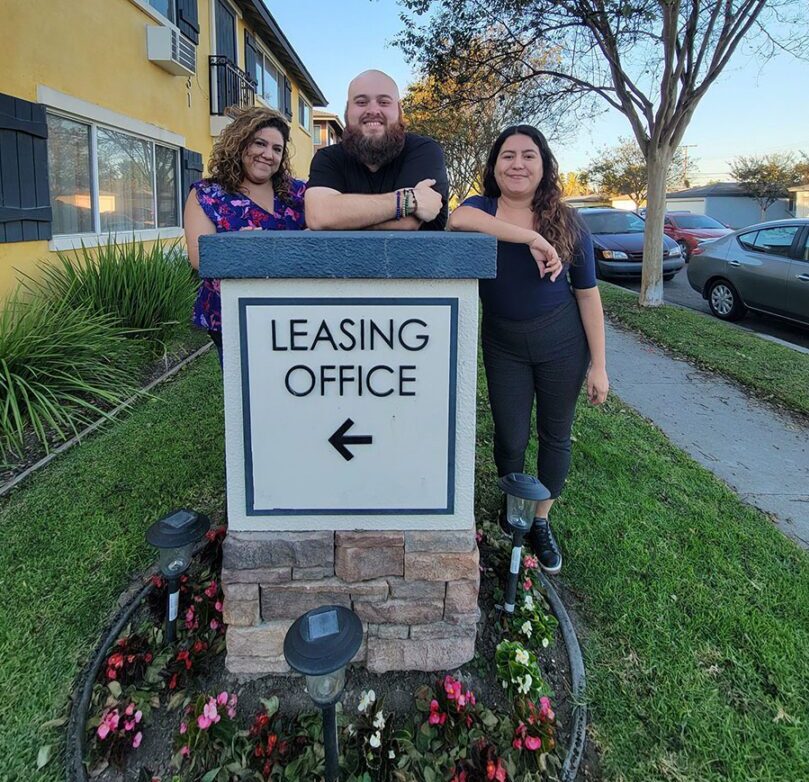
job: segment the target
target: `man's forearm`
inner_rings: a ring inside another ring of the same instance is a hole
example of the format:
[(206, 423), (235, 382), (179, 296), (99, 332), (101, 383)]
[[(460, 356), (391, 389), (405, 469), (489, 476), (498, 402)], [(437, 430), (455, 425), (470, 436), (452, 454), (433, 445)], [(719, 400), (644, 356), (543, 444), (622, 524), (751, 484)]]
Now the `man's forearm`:
[(395, 221), (396, 209), (396, 192), (375, 195), (353, 194), (344, 194), (333, 192), (323, 193), (307, 192), (305, 199), (306, 220), (308, 227), (314, 230), (360, 230), (390, 221)]
[(422, 222), (414, 216), (408, 216), (398, 220), (394, 219), (368, 226), (365, 230), (419, 230)]

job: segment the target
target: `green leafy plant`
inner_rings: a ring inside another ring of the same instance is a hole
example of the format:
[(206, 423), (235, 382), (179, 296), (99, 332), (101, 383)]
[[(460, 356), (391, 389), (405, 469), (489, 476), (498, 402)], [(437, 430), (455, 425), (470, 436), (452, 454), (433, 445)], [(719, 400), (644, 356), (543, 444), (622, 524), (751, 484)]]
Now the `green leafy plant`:
[(550, 612), (541, 593), (534, 586), (534, 580), (531, 573), (532, 564), (538, 561), (532, 556), (525, 556), (523, 562), (526, 572), (525, 576), (520, 586), (521, 593), (516, 602), (514, 613), (509, 618), (509, 624), (512, 635), (519, 638), (530, 649), (547, 648), (553, 640), (558, 621)]
[(18, 296), (6, 301), (0, 310), (0, 456), (22, 455), (29, 432), (49, 451), (49, 436), (62, 440), (78, 433), (80, 428), (105, 415), (104, 407), (118, 405), (135, 391), (128, 374), (121, 363), (128, 346), (122, 331), (108, 316), (33, 296), (29, 301)]
[(498, 678), (512, 697), (526, 696), (535, 700), (547, 691), (535, 656), (521, 643), (512, 641), (502, 641), (496, 648), (495, 658)]
[(107, 687), (98, 688), (94, 693), (94, 701), (103, 699), (102, 707), (99, 713), (87, 721), (88, 766), (92, 774), (98, 774), (110, 764), (118, 768), (122, 767), (129, 754), (140, 746), (143, 735), (142, 730), (150, 714), (150, 702), (148, 694), (140, 693), (124, 694), (119, 683), (112, 680)]
[(261, 699), (262, 709), (254, 718), (248, 732), (250, 747), (248, 763), (256, 772), (261, 780), (280, 779), (301, 779), (310, 778), (314, 756), (312, 752), (306, 750), (312, 746), (309, 737), (295, 730), (281, 720), (278, 714), (279, 702), (278, 698), (274, 696), (267, 700)]
[(403, 742), (407, 737), (405, 733), (396, 731), (393, 714), (384, 714), (384, 699), (376, 697), (374, 690), (362, 691), (357, 716), (350, 721), (346, 727), (345, 754), (347, 770), (351, 779), (363, 780), (366, 775), (375, 782), (389, 782), (397, 778), (393, 775), (408, 760), (402, 751)]
[(39, 280), (30, 280), (27, 287), (53, 301), (63, 302), (73, 308), (86, 308), (94, 312), (104, 313), (131, 335), (162, 341), (176, 324), (189, 321), (197, 286), (191, 269), (184, 259), (176, 242), (166, 245), (156, 240), (149, 249), (140, 241), (118, 243), (110, 236), (107, 243), (92, 251), (85, 247), (70, 253), (59, 253), (59, 263), (42, 265)]

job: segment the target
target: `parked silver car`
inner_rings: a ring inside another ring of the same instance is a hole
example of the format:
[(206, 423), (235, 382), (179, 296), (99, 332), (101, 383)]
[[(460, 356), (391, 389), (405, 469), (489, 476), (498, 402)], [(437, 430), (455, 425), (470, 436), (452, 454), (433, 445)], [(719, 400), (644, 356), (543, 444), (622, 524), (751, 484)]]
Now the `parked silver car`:
[(707, 300), (712, 314), (724, 320), (739, 320), (750, 309), (767, 313), (803, 323), (809, 323), (809, 218), (774, 221), (750, 226), (718, 239), (702, 242), (692, 252), (687, 274), (690, 285)]

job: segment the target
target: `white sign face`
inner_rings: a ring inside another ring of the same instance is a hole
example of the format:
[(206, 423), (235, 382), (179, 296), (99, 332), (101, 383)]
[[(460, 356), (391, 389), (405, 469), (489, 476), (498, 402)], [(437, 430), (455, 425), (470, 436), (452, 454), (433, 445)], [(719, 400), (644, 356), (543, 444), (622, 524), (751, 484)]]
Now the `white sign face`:
[(458, 303), (456, 298), (361, 297), (341, 298), (244, 297), (238, 299), (241, 370), (246, 512), (247, 516), (342, 515), (425, 515), (454, 513)]

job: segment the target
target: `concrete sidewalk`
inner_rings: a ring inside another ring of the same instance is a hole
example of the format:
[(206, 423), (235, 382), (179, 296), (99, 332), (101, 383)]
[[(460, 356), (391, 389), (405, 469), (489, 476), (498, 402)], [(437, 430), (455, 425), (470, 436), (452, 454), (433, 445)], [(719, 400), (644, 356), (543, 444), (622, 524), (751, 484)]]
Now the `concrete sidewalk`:
[(701, 371), (684, 360), (673, 358), (633, 333), (614, 326), (607, 322), (607, 366), (612, 390), (624, 401), (653, 422), (677, 445), (733, 488), (742, 500), (771, 515), (779, 529), (805, 549), (809, 549), (809, 427), (757, 400), (736, 386), (712, 374)]

